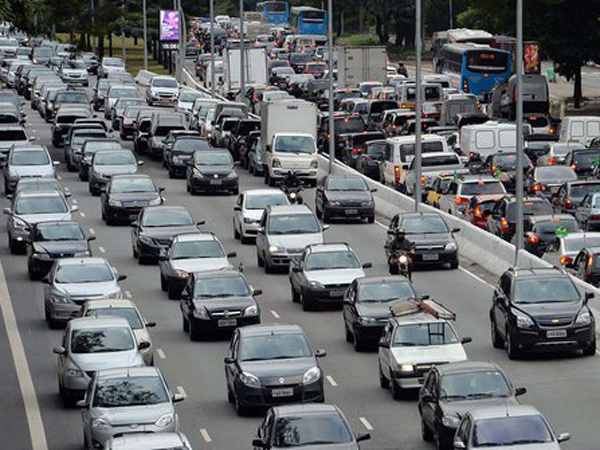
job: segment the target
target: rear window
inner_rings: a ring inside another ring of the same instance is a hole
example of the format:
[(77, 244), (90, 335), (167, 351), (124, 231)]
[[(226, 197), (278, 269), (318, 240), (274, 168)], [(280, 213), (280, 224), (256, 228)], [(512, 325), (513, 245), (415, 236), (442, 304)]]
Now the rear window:
[(539, 223), (535, 225), (534, 229), (537, 234), (556, 235), (559, 228), (561, 229), (561, 231), (565, 230), (570, 233), (577, 231), (577, 226), (575, 220), (559, 219), (561, 220), (557, 220)]
[(20, 141), (27, 140), (27, 137), (24, 130), (0, 130), (0, 141)]
[(502, 183), (498, 181), (485, 181), (483, 182), (474, 182), (464, 183), (461, 190), (461, 195), (472, 195), (495, 194), (500, 194), (505, 193)]
[[(422, 142), (422, 153), (443, 152), (444, 149), (442, 141), (435, 141), (433, 142)], [(406, 159), (406, 156), (415, 156), (415, 143), (412, 144), (404, 144), (400, 146), (400, 150), (403, 161)], [(453, 157), (451, 154), (449, 156)], [(455, 159), (452, 160), (455, 161)]]
[(341, 118), (335, 120), (335, 135), (357, 132), (362, 132), (366, 130), (365, 124), (361, 117), (352, 117), (350, 118)]
[(593, 166), (597, 166), (600, 161), (600, 152), (579, 152), (574, 155), (574, 161), (577, 165), (577, 168), (590, 168)]
[[(550, 203), (544, 200), (534, 200), (532, 199), (524, 201), (523, 206), (523, 210), (525, 215), (548, 215), (553, 213)], [(513, 220), (516, 218), (516, 204), (513, 202), (508, 205), (507, 209), (507, 213), (508, 219)]]
[(377, 114), (390, 109), (396, 109), (398, 108), (398, 104), (396, 102), (392, 101), (382, 101), (380, 102), (374, 102), (371, 106), (371, 114)]

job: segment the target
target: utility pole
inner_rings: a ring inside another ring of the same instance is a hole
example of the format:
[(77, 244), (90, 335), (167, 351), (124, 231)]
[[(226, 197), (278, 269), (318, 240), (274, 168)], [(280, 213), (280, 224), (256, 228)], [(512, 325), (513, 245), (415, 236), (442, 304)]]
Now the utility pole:
[(524, 220), (523, 203), (523, 119), (523, 94), (522, 90), (523, 66), (523, 0), (517, 0), (517, 9), (516, 13), (517, 17), (516, 21), (517, 41), (515, 64), (517, 83), (516, 88), (517, 92), (516, 117), (516, 214), (516, 242), (515, 265), (518, 265), (518, 256), (523, 244), (523, 224)]
[(453, 0), (449, 0), (449, 29), (453, 29)]
[(416, 23), (415, 32), (416, 68), (416, 96), (415, 137), (416, 141), (415, 148), (415, 166), (414, 189), (415, 212), (419, 212), (419, 207), (422, 196), (422, 144), (421, 140), (422, 130), (422, 77), (421, 44), (422, 38), (421, 33), (422, 21), (421, 4), (422, 0), (416, 0), (416, 4), (415, 19)]
[(147, 21), (147, 5), (146, 0), (142, 0), (143, 14), (143, 31), (144, 53), (144, 70), (148, 70), (148, 44)]
[(177, 62), (176, 73), (176, 78), (181, 84), (183, 81), (183, 71), (185, 60), (187, 33), (185, 18), (181, 2), (181, 0), (177, 0), (178, 7), (179, 21), (179, 46)]
[(328, 119), (329, 123), (329, 160), (328, 173), (331, 174), (334, 172), (335, 146), (335, 132), (334, 109), (334, 73), (333, 42), (333, 14), (332, 0), (328, 0), (327, 4), (328, 32), (327, 42), (328, 60), (328, 71), (329, 75), (328, 86), (328, 92), (329, 96), (328, 101), (329, 105), (328, 109), (329, 113)]
[(213, 99), (216, 94), (216, 89), (215, 82), (216, 84), (215, 67), (215, 51), (214, 28), (214, 0), (210, 0), (210, 37), (211, 67), (211, 92)]
[(246, 76), (246, 68), (245, 41), (245, 34), (244, 11), (244, 0), (239, 0), (240, 20), (240, 63), (241, 67), (240, 80), (240, 86), (241, 98), (244, 99), (245, 92)]
[(125, 37), (124, 33), (125, 15), (125, 4), (123, 0), (122, 3), (122, 8), (121, 6), (122, 13), (121, 34), (122, 55), (122, 58), (125, 65), (126, 65), (126, 54)]

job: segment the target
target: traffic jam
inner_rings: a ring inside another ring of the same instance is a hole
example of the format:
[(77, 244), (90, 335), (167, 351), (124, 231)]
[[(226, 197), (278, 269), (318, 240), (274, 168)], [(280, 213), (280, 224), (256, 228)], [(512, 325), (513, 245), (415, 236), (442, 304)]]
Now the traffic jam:
[[(453, 29), (435, 39), (434, 73), (422, 77), (422, 178), (415, 174), (416, 83), (404, 66), (390, 63), (383, 48), (336, 47), (331, 70), (322, 32), (296, 34), (288, 28), (250, 21), (244, 46), (239, 42), (239, 19), (218, 15), (212, 25), (207, 19), (192, 20), (184, 70), (196, 81), (185, 85), (172, 76), (151, 74), (145, 83), (127, 72), (123, 59), (79, 52), (67, 45), (8, 32), (0, 38), (0, 156), (2, 166), (7, 249), (2, 262), (23, 267), (36, 292), (41, 320), (51, 331), (56, 393), (66, 410), (80, 411), (78, 440), (85, 449), (209, 449), (208, 431), (188, 429), (181, 409), (196, 399), (171, 386), (178, 367), (164, 358), (162, 338), (177, 331), (195, 344), (186, 354), (221, 373), (213, 388), (238, 416), (251, 423), (254, 432), (237, 441), (239, 448), (269, 449), (299, 447), (314, 449), (386, 448), (367, 419), (356, 422), (353, 409), (370, 400), (356, 394), (355, 405), (342, 408), (328, 399), (337, 384), (324, 369), (337, 355), (318, 346), (323, 340), (314, 329), (326, 328), (354, 352), (355, 361), (366, 361), (371, 375), (362, 382), (389, 392), (389, 398), (416, 412), (407, 420), (426, 444), (406, 442), (412, 448), (463, 449), (479, 448), (558, 449), (572, 437), (521, 396), (536, 388), (531, 375), (527, 387), (518, 386), (495, 360), (519, 364), (521, 375), (543, 355), (543, 361), (567, 359), (573, 369), (596, 354), (595, 318), (588, 303), (594, 295), (580, 290), (572, 276), (598, 287), (600, 278), (600, 184), (600, 117), (572, 116), (558, 122), (550, 117), (547, 81), (543, 75), (528, 76), (525, 88), (541, 94), (525, 104), (524, 250), (551, 264), (538, 267), (512, 267), (495, 280), (485, 299), (484, 336), (468, 336), (469, 327), (426, 281), (441, 276), (452, 291), (461, 289), (453, 280), (465, 271), (454, 229), (439, 212), (397, 212), (387, 219), (378, 213), (378, 188), (413, 197), (420, 182), (423, 196), (418, 200), (514, 244), (517, 219), (515, 189), (516, 158), (515, 85), (510, 53), (490, 45), (481, 45), (481, 35)], [(149, 301), (128, 291), (125, 264), (135, 268), (136, 283), (163, 294), (157, 321), (146, 320)], [(307, 321), (308, 327), (292, 322), (264, 305), (271, 289)], [(298, 28), (304, 16), (327, 18), (314, 8), (291, 8)], [(375, 232), (380, 246), (369, 255), (357, 250)], [(479, 340), (487, 350), (487, 357), (469, 358), (469, 347)], [(241, 91), (239, 54), (244, 51), (249, 73)], [(337, 170), (325, 171), (332, 133)], [(334, 77), (334, 111), (328, 111), (328, 77)], [(112, 240), (124, 249), (115, 262), (108, 248)], [(93, 208), (100, 219), (90, 228), (86, 217)], [(490, 87), (477, 82), (480, 72), (490, 73)], [(212, 28), (216, 57), (209, 53)], [(479, 39), (473, 46), (460, 33)]]

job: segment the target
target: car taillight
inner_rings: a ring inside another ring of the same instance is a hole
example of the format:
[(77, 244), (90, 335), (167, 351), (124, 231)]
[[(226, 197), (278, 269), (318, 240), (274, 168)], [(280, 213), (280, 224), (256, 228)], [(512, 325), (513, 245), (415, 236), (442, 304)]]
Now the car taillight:
[(394, 166), (394, 178), (397, 183), (400, 179), (401, 171), (401, 166)]
[(590, 214), (589, 219), (594, 220), (600, 220), (600, 215), (591, 215)]
[(572, 258), (568, 257), (561, 257), (560, 259), (560, 263), (563, 265), (571, 264), (572, 262)]
[(482, 210), (480, 206), (477, 206), (474, 210), (474, 216), (478, 217), (482, 217), (483, 215), (483, 214)]
[(361, 149), (360, 147), (355, 147), (351, 149), (351, 153), (353, 154), (357, 154), (360, 153)]
[(565, 208), (568, 209), (572, 209), (573, 205), (573, 204), (572, 200), (568, 199), (566, 199), (565, 202)]
[(573, 163), (572, 165), (571, 163), (571, 169), (576, 170), (577, 168), (577, 164)]
[(545, 187), (543, 184), (539, 183), (532, 185), (532, 190), (536, 192), (542, 191), (546, 188)]
[(538, 236), (536, 235), (530, 235), (528, 238), (529, 243), (534, 244), (538, 244), (540, 240)]
[(500, 227), (502, 232), (508, 232), (509, 230), (509, 223), (507, 219), (506, 218), (502, 218), (501, 220)]
[(557, 160), (556, 158), (552, 157), (549, 160), (549, 165), (556, 165), (558, 161)]
[(463, 205), (468, 203), (468, 198), (457, 196), (456, 196), (454, 200), (454, 203), (457, 205)]
[(497, 168), (495, 165), (492, 165), (491, 168), (491, 172), (492, 174), (496, 172)]
[(469, 87), (468, 82), (466, 78), (464, 78), (463, 81), (463, 92), (468, 93), (469, 93)]
[(426, 178), (423, 174), (421, 177), (421, 186), (424, 187), (426, 183)]

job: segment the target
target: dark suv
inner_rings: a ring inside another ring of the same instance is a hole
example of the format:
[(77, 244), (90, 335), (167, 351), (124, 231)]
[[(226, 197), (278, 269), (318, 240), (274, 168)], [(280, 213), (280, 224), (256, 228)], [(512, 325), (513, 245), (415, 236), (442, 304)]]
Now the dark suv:
[[(508, 196), (498, 201), (491, 212), (488, 220), (486, 226), (487, 231), (510, 242), (516, 231), (516, 198)], [(552, 215), (553, 209), (549, 201), (545, 198), (533, 196), (523, 198), (523, 210), (525, 216), (532, 215)]]
[(586, 356), (594, 356), (596, 351), (595, 319), (587, 303), (594, 295), (590, 293), (581, 294), (567, 273), (555, 268), (510, 268), (501, 277), (493, 295), (493, 301), (490, 313), (492, 344), (496, 348), (506, 347), (509, 358), (516, 359), (525, 351), (551, 351), (557, 349), (581, 349)]

